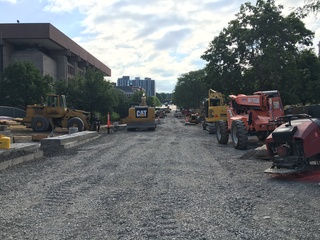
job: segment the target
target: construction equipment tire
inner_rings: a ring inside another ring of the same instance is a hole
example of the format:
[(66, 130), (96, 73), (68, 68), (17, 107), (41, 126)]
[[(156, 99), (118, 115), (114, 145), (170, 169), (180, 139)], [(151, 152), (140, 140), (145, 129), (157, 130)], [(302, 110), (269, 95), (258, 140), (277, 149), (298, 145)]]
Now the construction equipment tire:
[(70, 119), (69, 119), (67, 123), (67, 128), (69, 129), (71, 127), (76, 127), (78, 128), (78, 132), (80, 132), (84, 130), (84, 122), (78, 117), (74, 117)]
[(33, 131), (38, 132), (44, 132), (48, 130), (49, 126), (49, 122), (46, 118), (42, 116), (40, 116), (33, 118), (33, 119), (31, 123), (31, 126), (33, 130)]
[(221, 120), (217, 122), (216, 127), (216, 138), (218, 142), (218, 143), (223, 144), (227, 144), (229, 139), (229, 136), (227, 122), (222, 120)]
[(211, 124), (207, 126), (209, 134), (215, 134), (216, 132), (216, 126)]
[(203, 131), (204, 130), (206, 130), (206, 124), (205, 120), (202, 124)]
[(233, 144), (236, 149), (243, 150), (247, 148), (248, 144), (248, 136), (247, 132), (246, 127), (243, 121), (239, 120), (235, 120), (232, 122), (231, 129), (231, 135)]

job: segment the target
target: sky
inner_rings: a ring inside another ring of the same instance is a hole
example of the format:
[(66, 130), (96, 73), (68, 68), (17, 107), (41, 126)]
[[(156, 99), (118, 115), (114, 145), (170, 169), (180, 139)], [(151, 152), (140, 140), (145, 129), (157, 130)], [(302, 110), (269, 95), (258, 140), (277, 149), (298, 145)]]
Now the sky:
[[(128, 76), (132, 79), (139, 76), (142, 80), (146, 77), (156, 80), (156, 93), (169, 93), (173, 91), (179, 77), (183, 74), (193, 71), (203, 69), (207, 63), (201, 58), (211, 42), (224, 28), (228, 27), (228, 22), (236, 18), (235, 14), (239, 13), (241, 4), (249, 1), (254, 5), (257, 0), (111, 0), (0, 0), (0, 23), (14, 23), (18, 20), (22, 23), (50, 23), (110, 68), (113, 76), (106, 78), (113, 83), (123, 76)], [(320, 21), (313, 15), (304, 20), (307, 28), (315, 32), (314, 49), (318, 52), (317, 44), (320, 40)], [(287, 14), (295, 8), (303, 5), (306, 0), (275, 0), (276, 5), (284, 5), (283, 15)]]

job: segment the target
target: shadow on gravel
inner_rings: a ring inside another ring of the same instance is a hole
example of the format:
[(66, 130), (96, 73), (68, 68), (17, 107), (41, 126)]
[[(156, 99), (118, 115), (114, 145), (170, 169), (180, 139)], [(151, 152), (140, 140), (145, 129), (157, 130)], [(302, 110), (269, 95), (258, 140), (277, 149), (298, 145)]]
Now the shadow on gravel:
[(270, 175), (271, 180), (282, 181), (304, 182), (307, 183), (319, 183), (320, 185), (320, 165), (313, 165), (311, 169), (307, 171), (303, 172), (287, 174), (278, 174)]

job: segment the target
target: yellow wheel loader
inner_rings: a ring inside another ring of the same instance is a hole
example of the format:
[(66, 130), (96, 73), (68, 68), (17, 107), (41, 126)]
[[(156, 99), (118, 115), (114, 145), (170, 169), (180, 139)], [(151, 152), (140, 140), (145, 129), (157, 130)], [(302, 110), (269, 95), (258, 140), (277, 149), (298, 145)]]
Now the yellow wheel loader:
[(203, 130), (207, 130), (210, 134), (212, 134), (216, 132), (216, 125), (219, 120), (227, 120), (227, 110), (228, 106), (224, 103), (223, 94), (220, 93), (212, 89), (209, 89), (208, 97), (205, 102), (204, 106), (205, 114), (205, 119), (203, 122)]
[(126, 127), (127, 131), (130, 131), (140, 129), (149, 130), (153, 131), (156, 129), (155, 112), (155, 108), (153, 107), (148, 107), (146, 101), (146, 97), (144, 93), (141, 98), (141, 102), (139, 106), (131, 106), (128, 111), (128, 116), (126, 119), (126, 123), (127, 123)]
[(26, 111), (26, 116), (23, 120), (23, 122), (27, 127), (31, 127), (35, 132), (45, 132), (50, 130), (54, 130), (54, 128), (59, 127), (64, 128), (77, 127), (79, 131), (88, 130), (92, 129), (91, 128), (89, 120), (90, 113), (82, 110), (74, 110), (66, 107), (66, 99), (64, 95), (49, 94), (47, 97), (47, 100), (45, 104), (33, 105), (28, 105)]

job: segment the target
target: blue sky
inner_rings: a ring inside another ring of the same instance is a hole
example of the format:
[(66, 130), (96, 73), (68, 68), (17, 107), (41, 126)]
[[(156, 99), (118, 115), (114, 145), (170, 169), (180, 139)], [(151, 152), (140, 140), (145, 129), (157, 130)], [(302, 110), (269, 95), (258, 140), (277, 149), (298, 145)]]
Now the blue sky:
[[(188, 72), (201, 69), (207, 64), (200, 58), (213, 38), (218, 35), (223, 28), (228, 26), (229, 21), (235, 19), (235, 14), (239, 12), (240, 5), (248, 0), (125, 0), (0, 0), (0, 22), (5, 23), (14, 23), (18, 20), (22, 23), (50, 23), (76, 42), (113, 70), (112, 75), (109, 79), (114, 82), (120, 77), (125, 76), (145, 78), (149, 77), (156, 80), (156, 92), (172, 92), (179, 76)], [(305, 19), (306, 27), (315, 32), (315, 43), (320, 40), (319, 20), (313, 16)], [(276, 4), (284, 5), (284, 15), (297, 6), (303, 6), (305, 0), (276, 0)]]

